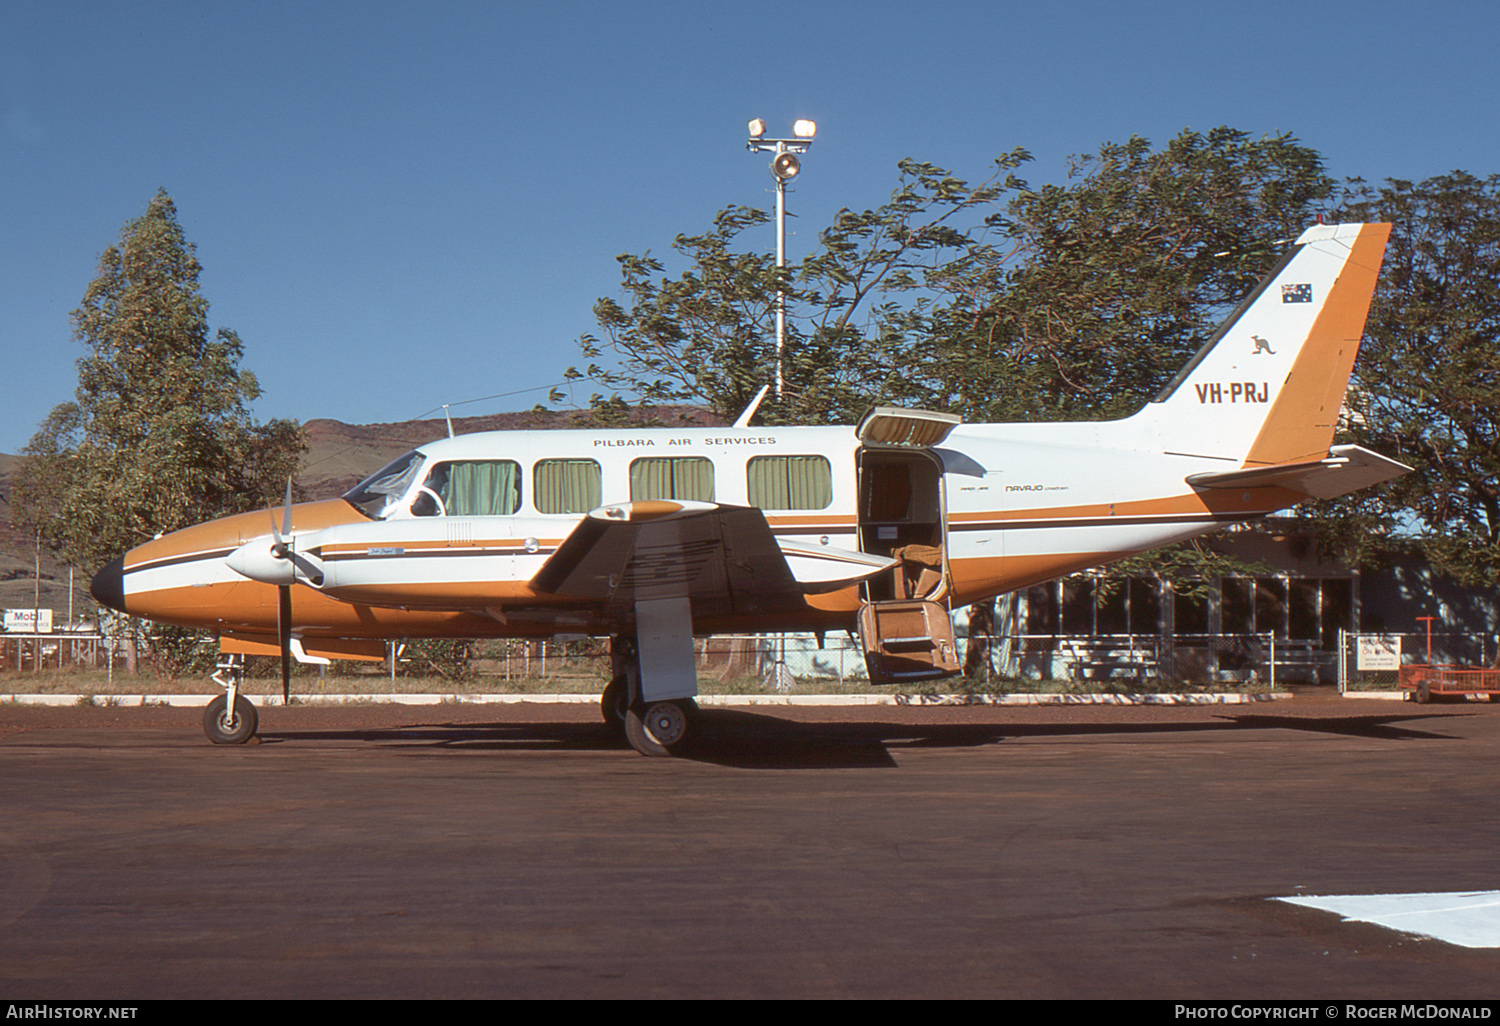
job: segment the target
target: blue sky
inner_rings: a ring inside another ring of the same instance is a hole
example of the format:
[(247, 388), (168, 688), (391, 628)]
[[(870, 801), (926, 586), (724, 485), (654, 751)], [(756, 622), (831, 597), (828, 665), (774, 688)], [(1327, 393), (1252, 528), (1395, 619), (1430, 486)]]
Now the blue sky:
[[(723, 205), (773, 203), (765, 157), (744, 152), (745, 120), (761, 115), (779, 135), (797, 118), (815, 118), (820, 131), (791, 197), (790, 258), (804, 256), (837, 209), (878, 206), (895, 186), (895, 162), (908, 155), (981, 180), (997, 154), (1024, 145), (1037, 159), (1024, 173), (1033, 181), (1060, 180), (1067, 156), (1139, 134), (1161, 144), (1182, 129), (1228, 125), (1257, 135), (1287, 131), (1321, 152), (1334, 176), (1419, 179), (1460, 168), (1482, 176), (1500, 171), (1500, 7), (1492, 3), (1284, 2), (788, 2), (234, 3), (0, 2), (0, 452), (18, 452), (53, 405), (72, 398), (78, 355), (69, 323), (103, 251), (164, 186), (200, 259), (212, 326), (236, 329), (263, 390), (256, 416), (372, 422), (406, 419), (447, 403), (552, 384), (579, 358), (574, 339), (593, 328), (593, 300), (618, 293), (617, 253), (668, 250), (675, 234), (703, 230)], [(459, 408), (461, 414), (530, 408), (544, 390)], [(775, 247), (769, 226), (753, 244)]]

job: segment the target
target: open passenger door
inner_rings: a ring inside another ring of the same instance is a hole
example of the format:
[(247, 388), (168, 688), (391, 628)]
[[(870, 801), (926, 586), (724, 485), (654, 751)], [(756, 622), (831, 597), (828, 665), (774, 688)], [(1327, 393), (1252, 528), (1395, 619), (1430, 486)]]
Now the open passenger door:
[(875, 686), (952, 676), (959, 668), (951, 618), (944, 600), (948, 589), (945, 506), (941, 460), (932, 452), (961, 420), (956, 415), (879, 406), (863, 417), (856, 429), (861, 445), (858, 455), (859, 533), (861, 551), (898, 560), (891, 573), (878, 575), (865, 583), (859, 621), (860, 640), (872, 682)]

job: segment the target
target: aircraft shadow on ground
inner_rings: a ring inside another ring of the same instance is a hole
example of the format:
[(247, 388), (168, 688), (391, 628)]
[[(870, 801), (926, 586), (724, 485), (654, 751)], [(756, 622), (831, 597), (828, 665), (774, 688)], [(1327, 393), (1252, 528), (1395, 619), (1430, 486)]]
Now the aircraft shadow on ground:
[[(1285, 730), (1386, 740), (1452, 739), (1455, 735), (1414, 726), (1418, 721), (1447, 718), (1442, 714), (1400, 714), (1319, 718), (1257, 714), (1217, 715), (1207, 720), (1171, 723), (978, 723), (803, 722), (738, 710), (709, 709), (701, 713), (697, 741), (680, 757), (696, 762), (744, 769), (897, 768), (895, 754), (905, 749), (969, 748), (1027, 739), (1259, 732)], [(449, 723), (414, 726), (266, 731), (260, 735), (263, 743), (278, 744), (311, 741), (361, 741), (384, 747), (421, 747), (476, 751), (631, 751), (628, 742), (601, 722)]]

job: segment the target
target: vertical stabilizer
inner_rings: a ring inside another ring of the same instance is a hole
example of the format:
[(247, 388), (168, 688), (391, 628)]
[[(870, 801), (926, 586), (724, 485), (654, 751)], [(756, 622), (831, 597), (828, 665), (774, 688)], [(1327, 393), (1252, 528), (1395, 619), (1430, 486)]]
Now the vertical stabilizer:
[(1169, 452), (1231, 460), (1246, 466), (1262, 466), (1324, 457), (1331, 442), (1359, 344), (1390, 229), (1390, 224), (1322, 225), (1306, 230), (1286, 255), (1165, 390), (1137, 416), (1152, 422), (1158, 442)]

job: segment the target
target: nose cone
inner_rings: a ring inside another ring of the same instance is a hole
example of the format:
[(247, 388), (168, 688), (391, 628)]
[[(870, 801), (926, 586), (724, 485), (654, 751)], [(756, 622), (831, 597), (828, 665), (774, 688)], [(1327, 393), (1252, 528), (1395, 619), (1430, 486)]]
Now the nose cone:
[(232, 570), (253, 581), (277, 585), (289, 585), (295, 582), (294, 563), (284, 554), (278, 554), (269, 539), (259, 538), (246, 543), (230, 553), (225, 561)]
[(90, 585), (90, 594), (100, 603), (122, 613), (127, 612), (123, 587), (123, 557), (119, 557), (106, 564), (94, 577)]

